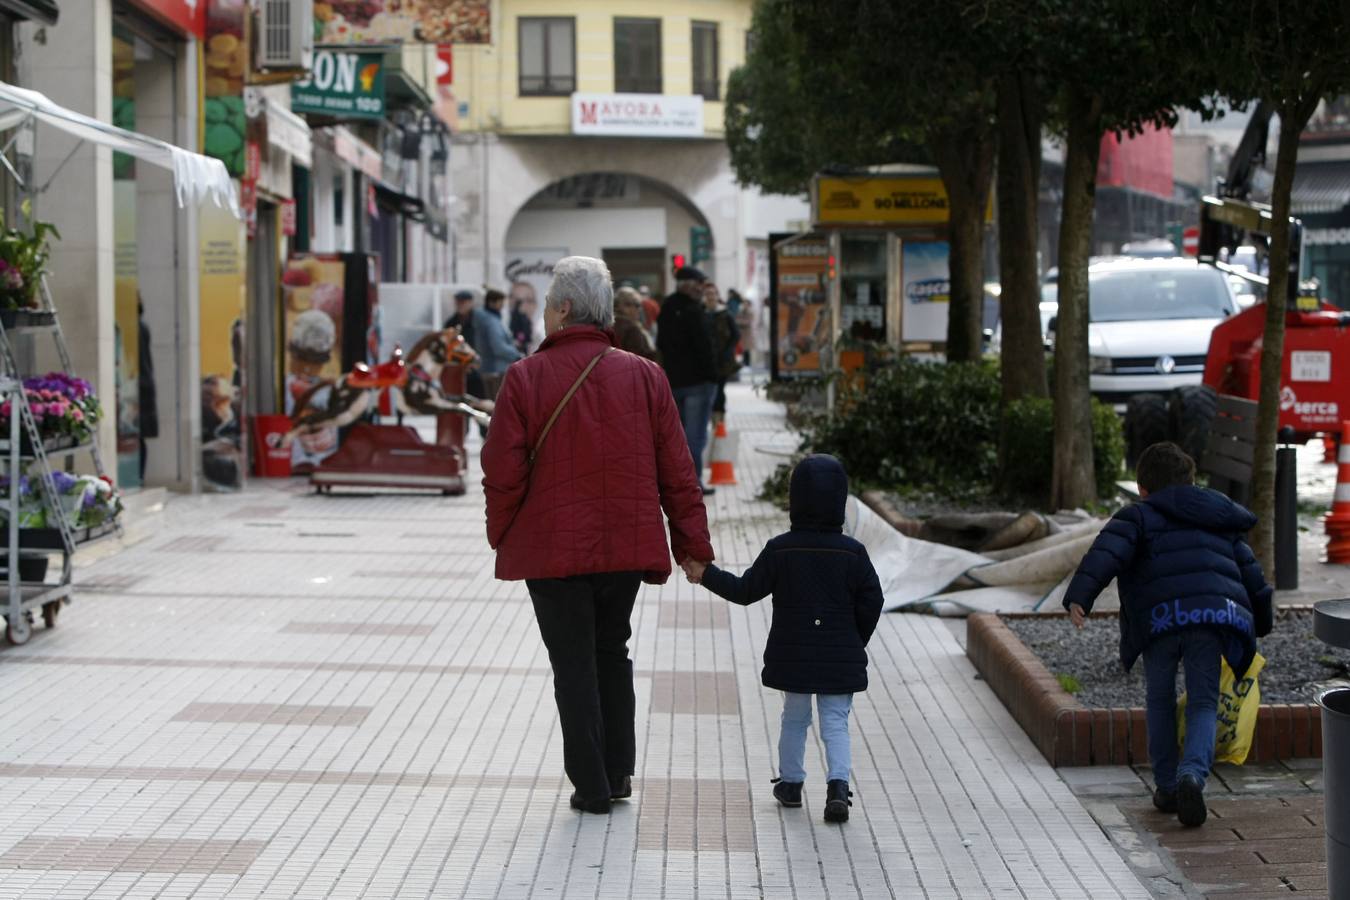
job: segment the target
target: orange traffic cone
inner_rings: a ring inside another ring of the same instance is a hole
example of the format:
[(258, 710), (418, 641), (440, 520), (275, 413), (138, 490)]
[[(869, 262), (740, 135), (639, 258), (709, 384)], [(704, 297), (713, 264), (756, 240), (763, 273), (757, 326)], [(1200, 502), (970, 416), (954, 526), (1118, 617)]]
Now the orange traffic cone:
[(1338, 437), (1335, 433), (1325, 432), (1322, 435), (1324, 446), (1324, 457), (1322, 462), (1325, 464), (1333, 464), (1337, 462), (1337, 455)]
[(737, 481), (734, 472), (734, 461), (738, 446), (737, 436), (728, 434), (724, 422), (719, 422), (712, 444), (710, 455), (710, 485), (736, 485)]
[(725, 418), (718, 418), (715, 423), (714, 439), (724, 439), (728, 437), (728, 433), (725, 422)]
[[(1334, 564), (1350, 564), (1350, 442), (1342, 441), (1339, 452), (1337, 483), (1331, 510), (1324, 519), (1324, 525), (1328, 538), (1326, 562)], [(1350, 421), (1343, 424), (1342, 434), (1350, 434)]]

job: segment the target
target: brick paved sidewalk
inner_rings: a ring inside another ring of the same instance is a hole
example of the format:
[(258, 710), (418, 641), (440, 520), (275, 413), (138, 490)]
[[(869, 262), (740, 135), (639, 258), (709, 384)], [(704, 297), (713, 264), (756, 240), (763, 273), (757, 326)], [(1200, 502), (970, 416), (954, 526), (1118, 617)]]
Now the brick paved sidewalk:
[[(855, 704), (853, 821), (841, 828), (821, 822), (823, 753), (812, 735), (806, 809), (780, 810), (770, 793), (779, 699), (758, 684), (770, 607), (733, 608), (681, 580), (643, 589), (634, 614), (640, 758), (634, 798), (603, 818), (569, 811), (549, 673), (523, 585), (495, 582), (482, 532), (482, 494), (475, 484), (468, 496), (315, 496), (293, 483), (257, 483), (242, 495), (177, 499), (159, 536), (80, 572), (81, 591), (57, 628), (0, 653), (6, 704), (0, 742), (0, 897), (372, 897), (1145, 897), (1149, 896), (1083, 807), (976, 676), (946, 624), (926, 616), (886, 615), (871, 646), (873, 688)], [(740, 485), (709, 498), (715, 545), (727, 566), (745, 566), (786, 517), (751, 497), (778, 457), (760, 451), (792, 447), (779, 411), (739, 386), (730, 390), (731, 426), (741, 432)]]

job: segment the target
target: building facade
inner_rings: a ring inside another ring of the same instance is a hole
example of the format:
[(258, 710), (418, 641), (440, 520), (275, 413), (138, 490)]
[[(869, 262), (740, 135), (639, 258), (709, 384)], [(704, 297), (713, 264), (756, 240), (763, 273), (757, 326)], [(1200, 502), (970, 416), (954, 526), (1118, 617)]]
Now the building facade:
[(655, 296), (669, 290), (672, 267), (677, 258), (699, 265), (721, 286), (754, 293), (764, 277), (763, 249), (768, 234), (808, 220), (805, 198), (766, 198), (736, 185), (724, 139), (725, 90), (729, 73), (744, 60), (753, 0), (688, 0), (657, 5), (637, 0), (562, 3), (555, 0), (501, 0), (493, 44), (455, 50), (453, 85), (458, 121), (451, 166), (455, 281), (503, 286), (522, 280), (543, 284), (552, 263), (565, 254), (604, 257), (618, 281), (647, 286)]

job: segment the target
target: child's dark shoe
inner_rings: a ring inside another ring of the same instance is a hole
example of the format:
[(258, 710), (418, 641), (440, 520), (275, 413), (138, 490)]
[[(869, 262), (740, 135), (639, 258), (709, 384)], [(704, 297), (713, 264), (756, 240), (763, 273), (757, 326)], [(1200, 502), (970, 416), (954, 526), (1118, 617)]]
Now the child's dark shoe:
[(632, 795), (632, 787), (631, 776), (625, 775), (617, 779), (611, 778), (610, 783), (610, 801), (630, 799)]
[(1175, 814), (1178, 809), (1176, 792), (1157, 788), (1153, 795), (1153, 805), (1159, 810), (1165, 813)]
[(774, 779), (773, 795), (782, 806), (792, 808), (798, 808), (802, 806), (802, 795), (803, 783), (799, 782), (795, 783), (787, 782), (778, 779)]
[(1187, 774), (1180, 777), (1176, 793), (1177, 812), (1179, 821), (1183, 826), (1192, 827), (1203, 825), (1207, 818), (1207, 809), (1202, 785), (1199, 779), (1193, 775)]
[(852, 793), (849, 789), (848, 782), (840, 779), (828, 781), (827, 788), (827, 797), (824, 812), (824, 821), (829, 822), (835, 822), (840, 823), (848, 821)]

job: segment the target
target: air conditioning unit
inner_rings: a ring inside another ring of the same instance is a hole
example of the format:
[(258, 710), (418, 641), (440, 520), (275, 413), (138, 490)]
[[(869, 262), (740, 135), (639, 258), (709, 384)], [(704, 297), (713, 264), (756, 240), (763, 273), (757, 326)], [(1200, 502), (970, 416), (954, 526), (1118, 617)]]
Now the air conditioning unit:
[(308, 69), (312, 66), (314, 0), (257, 0), (256, 65), (259, 70), (278, 69)]

